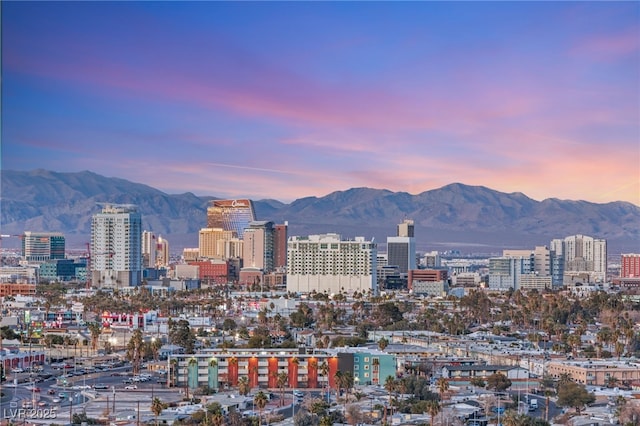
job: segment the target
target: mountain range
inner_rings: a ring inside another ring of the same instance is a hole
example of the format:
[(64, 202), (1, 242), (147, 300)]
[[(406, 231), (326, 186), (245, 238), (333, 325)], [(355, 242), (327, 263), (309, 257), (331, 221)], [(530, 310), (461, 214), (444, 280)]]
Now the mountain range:
[[(254, 200), (258, 220), (271, 220), (277, 223), (289, 222), (289, 236), (336, 232), (347, 238), (363, 236), (384, 244), (387, 236), (395, 235), (396, 225), (406, 219), (414, 219), (417, 246), (419, 250), (458, 250), (464, 253), (495, 253), (504, 248), (532, 248), (536, 245), (548, 245), (551, 239), (577, 234), (607, 239), (609, 254), (640, 251), (640, 207), (627, 202), (613, 202), (601, 204), (552, 198), (537, 202), (521, 193), (504, 193), (484, 187), (455, 183), (417, 194), (369, 188), (354, 188), (344, 191), (337, 191), (322, 197), (304, 197), (288, 204), (272, 199)], [(92, 172), (62, 173), (38, 169), (31, 171), (2, 170), (1, 175), (0, 233), (5, 234), (20, 234), (26, 231), (56, 231), (65, 233), (68, 248), (81, 249), (90, 239), (91, 216), (100, 211), (99, 202), (136, 204), (143, 217), (143, 229), (152, 231), (168, 240), (174, 253), (185, 247), (197, 247), (199, 229), (206, 226), (206, 207), (216, 196), (197, 196), (191, 193), (168, 194), (146, 185), (117, 178), (101, 176)], [(18, 247), (17, 239), (5, 238), (2, 242), (3, 247)]]

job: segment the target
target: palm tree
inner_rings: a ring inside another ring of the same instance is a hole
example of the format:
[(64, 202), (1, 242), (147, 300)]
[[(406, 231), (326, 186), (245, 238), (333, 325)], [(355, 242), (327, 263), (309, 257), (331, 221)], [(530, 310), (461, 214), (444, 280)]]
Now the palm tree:
[(88, 328), (91, 335), (91, 347), (94, 352), (97, 350), (98, 341), (102, 330), (102, 326), (98, 323), (97, 322), (93, 322), (88, 324)]
[(277, 376), (277, 385), (280, 390), (281, 393), (280, 404), (282, 407), (284, 404), (284, 390), (286, 386), (288, 383), (288, 375), (286, 372), (282, 371)]
[(430, 417), (430, 425), (433, 426), (434, 424), (434, 420), (437, 415), (441, 410), (441, 406), (440, 405), (437, 401), (433, 400), (429, 400), (426, 404), (427, 412), (429, 413)]
[(390, 375), (386, 377), (384, 386), (387, 391), (388, 391), (389, 397), (389, 408), (390, 406), (392, 412), (391, 413), (393, 416), (392, 403), (392, 393), (395, 391), (396, 387), (396, 381), (394, 377)]
[(159, 416), (162, 412), (165, 407), (165, 404), (157, 397), (152, 400), (151, 407), (151, 411), (154, 413), (156, 426), (158, 426), (158, 418)]
[(261, 424), (262, 418), (262, 412), (268, 401), (268, 399), (264, 392), (260, 391), (255, 395), (254, 400), (254, 405), (258, 408), (259, 412), (259, 424)]
[(335, 372), (334, 379), (336, 385), (337, 391), (337, 397), (338, 399), (341, 394), (344, 382), (344, 373), (339, 370)]
[(136, 329), (127, 345), (126, 358), (132, 362), (134, 375), (139, 373), (140, 365), (142, 357), (142, 350), (144, 342), (142, 333), (141, 329)]
[(325, 379), (326, 377), (326, 389), (327, 395), (329, 392), (329, 382), (328, 378), (329, 366), (327, 362), (323, 360), (323, 363), (319, 366), (319, 370), (321, 374)]
[(443, 406), (444, 404), (444, 396), (447, 391), (449, 388), (449, 384), (447, 380), (443, 377), (441, 377), (436, 381), (436, 385), (438, 389)]
[(440, 398), (444, 403), (444, 394), (448, 391), (449, 387), (449, 383), (448, 382), (444, 377), (440, 377), (436, 382), (436, 385), (438, 389), (438, 393), (440, 394)]
[(244, 376), (239, 378), (238, 383), (238, 390), (241, 395), (245, 396), (249, 393), (251, 388), (249, 380), (247, 376)]

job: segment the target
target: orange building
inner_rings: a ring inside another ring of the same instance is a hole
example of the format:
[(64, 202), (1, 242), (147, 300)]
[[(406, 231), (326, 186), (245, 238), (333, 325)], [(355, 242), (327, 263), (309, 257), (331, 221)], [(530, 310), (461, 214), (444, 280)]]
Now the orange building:
[(12, 283), (0, 283), (0, 297), (15, 296), (19, 295), (26, 296), (35, 296), (36, 292), (36, 284)]

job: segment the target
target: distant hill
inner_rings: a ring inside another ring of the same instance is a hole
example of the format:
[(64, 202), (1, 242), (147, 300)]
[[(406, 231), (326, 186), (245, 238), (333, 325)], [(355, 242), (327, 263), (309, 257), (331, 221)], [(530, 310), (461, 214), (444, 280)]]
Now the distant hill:
[[(260, 220), (272, 220), (278, 223), (289, 221), (290, 235), (304, 235), (312, 233), (338, 232), (347, 237), (363, 235), (384, 244), (387, 236), (395, 235), (396, 224), (407, 218), (415, 220), (418, 248), (422, 250), (458, 249), (463, 252), (489, 253), (505, 248), (531, 248), (535, 245), (548, 245), (551, 239), (579, 234), (608, 239), (610, 253), (640, 252), (640, 207), (627, 202), (597, 203), (551, 199), (536, 201), (521, 193), (503, 193), (484, 187), (456, 183), (415, 195), (402, 192), (365, 188), (357, 188), (334, 192), (323, 197), (306, 197), (287, 204), (274, 200), (255, 200), (256, 214)], [(167, 238), (173, 249), (197, 246), (197, 231), (206, 225), (206, 207), (215, 196), (200, 197), (191, 193), (167, 194), (149, 186), (117, 178), (109, 178), (87, 171), (76, 173), (61, 173), (43, 170), (25, 172), (3, 170), (1, 174), (2, 200), (0, 222), (2, 234), (19, 234), (25, 231), (59, 231), (65, 233), (70, 247), (79, 248), (89, 241), (91, 216), (99, 211), (98, 202), (137, 204), (143, 217), (143, 227)], [(2, 241), (4, 246), (16, 246), (15, 240)]]

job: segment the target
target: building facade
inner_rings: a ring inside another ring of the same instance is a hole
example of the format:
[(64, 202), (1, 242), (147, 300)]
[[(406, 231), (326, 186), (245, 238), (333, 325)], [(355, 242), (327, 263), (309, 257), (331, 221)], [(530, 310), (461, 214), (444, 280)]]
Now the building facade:
[(625, 278), (640, 278), (640, 254), (621, 254), (621, 264), (620, 277)]
[(58, 232), (36, 232), (26, 231), (22, 236), (22, 256), (24, 260), (30, 263), (42, 263), (50, 260), (65, 259), (65, 238), (63, 234)]
[(531, 269), (531, 262), (530, 257), (504, 257), (489, 258), (489, 288), (492, 290), (505, 291), (509, 289), (518, 289), (521, 275), (529, 273)]
[(607, 266), (607, 245), (606, 240), (578, 234), (560, 239), (552, 240), (551, 245), (552, 249), (556, 254), (561, 253), (564, 260), (563, 266), (565, 274), (569, 272), (589, 272), (596, 281), (602, 281), (606, 280)]
[(376, 266), (377, 250), (375, 243), (366, 240), (362, 237), (357, 237), (353, 240), (342, 240), (339, 234), (323, 234), (304, 237), (295, 236), (289, 238), (287, 256), (287, 291), (298, 293), (307, 293), (313, 290), (319, 292), (338, 293), (342, 291), (351, 292), (357, 291), (361, 292), (372, 291), (377, 292)]
[(288, 228), (288, 221), (283, 224), (276, 224), (274, 227), (274, 270), (284, 271), (286, 270), (287, 258), (287, 250)]
[(396, 377), (396, 356), (377, 351), (358, 348), (340, 348), (330, 351), (317, 351), (309, 352), (304, 349), (239, 349), (210, 349), (197, 354), (173, 354), (168, 356), (169, 386), (195, 388), (205, 386), (216, 389), (236, 387), (241, 377), (246, 377), (251, 388), (278, 388), (278, 377), (282, 372), (287, 375), (286, 387), (296, 389), (329, 389), (338, 390), (337, 375), (352, 372), (354, 380), (354, 386), (372, 384), (383, 384), (387, 376)]
[(105, 204), (101, 212), (92, 217), (91, 240), (91, 273), (93, 285), (103, 288), (116, 288), (140, 285), (142, 276), (142, 239), (141, 216), (134, 205), (127, 205)]
[(199, 232), (199, 257), (206, 258), (222, 259), (226, 258), (225, 248), (226, 242), (235, 239), (238, 234), (234, 231), (225, 230), (221, 228), (202, 228)]
[(416, 250), (414, 234), (414, 225), (413, 220), (404, 220), (403, 223), (397, 225), (397, 236), (393, 237), (387, 237), (387, 264), (390, 266), (394, 265), (399, 267), (400, 274), (407, 274), (409, 270), (416, 269)]
[(157, 237), (153, 232), (149, 231), (143, 231), (142, 236), (142, 256), (143, 268), (156, 268), (157, 248)]
[(244, 231), (248, 226), (250, 222), (255, 221), (256, 217), (252, 201), (248, 199), (238, 199), (234, 200), (213, 200), (207, 211), (207, 228), (220, 228), (226, 231), (234, 231), (238, 238), (243, 239)]
[(243, 268), (250, 268), (259, 269), (266, 273), (271, 272), (274, 268), (274, 234), (275, 232), (273, 222), (267, 221), (254, 221), (249, 223), (248, 227), (244, 230), (243, 249)]

